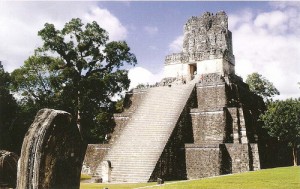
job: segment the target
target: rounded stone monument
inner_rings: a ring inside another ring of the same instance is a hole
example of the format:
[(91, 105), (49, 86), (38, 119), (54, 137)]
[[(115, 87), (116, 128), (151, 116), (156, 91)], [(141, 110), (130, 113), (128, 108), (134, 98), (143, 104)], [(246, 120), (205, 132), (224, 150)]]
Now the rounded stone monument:
[(80, 181), (80, 175), (83, 159), (82, 140), (78, 129), (75, 124), (72, 124), (71, 120), (71, 116), (68, 112), (50, 109), (42, 109), (37, 114), (34, 121), (25, 136), (22, 147), (18, 168), (17, 189), (47, 189), (58, 188), (79, 189)]

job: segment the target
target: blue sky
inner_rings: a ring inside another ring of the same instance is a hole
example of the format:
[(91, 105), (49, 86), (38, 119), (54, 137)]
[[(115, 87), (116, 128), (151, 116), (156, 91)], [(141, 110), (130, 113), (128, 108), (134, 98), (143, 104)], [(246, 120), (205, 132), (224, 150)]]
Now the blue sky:
[(258, 72), (274, 83), (281, 93), (280, 98), (299, 97), (300, 88), (297, 84), (300, 80), (300, 2), (224, 2), (184, 1), (140, 2), (136, 1), (130, 2), (126, 1), (116, 2), (101, 1), (83, 2), (59, 2), (55, 1), (49, 2), (0, 1), (0, 59), (3, 63), (6, 70), (11, 71), (21, 66), (28, 56), (32, 55), (35, 48), (41, 45), (41, 41), (37, 35), (37, 31), (41, 29), (46, 22), (54, 23), (59, 28), (72, 18), (79, 17), (85, 22), (96, 21), (109, 32), (112, 40), (126, 40), (131, 48), (133, 53), (137, 56), (138, 64), (135, 68), (128, 67), (133, 86), (139, 83), (151, 83), (161, 80), (165, 55), (181, 51), (183, 26), (190, 17), (202, 15), (206, 11), (215, 13), (223, 9), (229, 17), (229, 28), (233, 34), (233, 51), (236, 58), (236, 72), (245, 79), (247, 75), (253, 72)]
[(269, 8), (268, 3), (258, 2), (230, 2), (232, 3), (224, 2), (132, 2), (128, 3), (112, 2), (100, 2), (99, 7), (105, 7), (121, 21), (129, 30), (127, 40), (130, 46), (136, 54), (139, 61), (139, 65), (148, 69), (153, 72), (159, 72), (164, 60), (165, 55), (170, 54), (169, 45), (177, 36), (183, 35), (183, 26), (188, 19), (193, 16), (197, 16), (203, 14), (204, 11), (215, 12), (222, 10), (226, 11), (228, 13), (235, 13), (244, 8), (253, 7), (258, 11)]

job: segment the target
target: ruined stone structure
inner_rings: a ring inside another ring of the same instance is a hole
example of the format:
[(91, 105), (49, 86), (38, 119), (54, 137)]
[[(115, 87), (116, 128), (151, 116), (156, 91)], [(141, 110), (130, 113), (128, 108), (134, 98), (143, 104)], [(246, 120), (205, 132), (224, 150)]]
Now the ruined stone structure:
[[(134, 90), (126, 94), (124, 103), (125, 109), (123, 113), (115, 115), (116, 127), (109, 144), (89, 146), (87, 151), (101, 154), (100, 159), (111, 163), (110, 175), (108, 180), (112, 182), (141, 182), (154, 181), (161, 177), (166, 180), (183, 179), (193, 179), (231, 173), (235, 173), (260, 169), (260, 160), (257, 142), (258, 138), (257, 132), (258, 126), (257, 118), (264, 107), (262, 99), (249, 91), (249, 87), (243, 82), (241, 78), (235, 75), (235, 62), (232, 50), (232, 36), (228, 28), (228, 17), (223, 11), (216, 14), (206, 13), (199, 17), (192, 17), (184, 26), (183, 52), (166, 56), (165, 64), (165, 77), (162, 81), (160, 86), (153, 88)], [(86, 154), (84, 170), (94, 176), (103, 177), (102, 163), (93, 164), (91, 159), (96, 158)]]
[(236, 76), (232, 75), (223, 76), (218, 74), (205, 74), (196, 86), (197, 94), (197, 108), (193, 108), (190, 113), (192, 118), (194, 144), (186, 144), (187, 178), (192, 179), (230, 173), (234, 173), (260, 169), (260, 162), (257, 143), (257, 127), (258, 125), (257, 120), (260, 113), (264, 108), (262, 99), (249, 92), (248, 86), (242, 82), (242, 80)]
[(82, 141), (77, 127), (71, 123), (71, 115), (68, 113), (63, 111), (48, 109), (42, 109), (37, 114), (24, 139), (22, 147), (21, 154), (18, 164), (17, 185), (17, 189), (37, 189), (44, 188), (42, 189), (59, 188), (79, 188), (80, 175), (82, 164)]
[(234, 69), (235, 63), (232, 48), (232, 35), (228, 28), (228, 20), (225, 12), (218, 12), (215, 16), (208, 12), (199, 17), (193, 17), (187, 21), (184, 27), (184, 33), (183, 48), (182, 52), (168, 55), (165, 60), (164, 74), (165, 78), (172, 77), (183, 78), (181, 79), (190, 80), (195, 76), (199, 76), (203, 74), (216, 73), (224, 75), (234, 74)]
[(15, 153), (6, 151), (4, 150), (0, 150), (0, 188), (13, 188), (16, 186), (17, 172), (17, 165), (19, 157)]

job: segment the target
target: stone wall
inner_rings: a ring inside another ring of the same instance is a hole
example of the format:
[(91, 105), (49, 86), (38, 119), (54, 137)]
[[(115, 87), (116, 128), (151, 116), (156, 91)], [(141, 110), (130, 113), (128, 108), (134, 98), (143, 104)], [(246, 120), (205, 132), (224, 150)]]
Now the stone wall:
[(226, 103), (226, 96), (225, 89), (225, 85), (221, 85), (219, 86), (200, 87), (197, 87), (198, 95), (197, 93), (198, 99), (198, 106), (200, 110), (205, 111), (210, 110), (208, 111), (217, 110), (222, 110)]
[(225, 129), (226, 123), (225, 114), (223, 110), (222, 111), (206, 112), (199, 111), (198, 109), (192, 109), (191, 112), (193, 127), (194, 139), (194, 143), (197, 144), (202, 144), (206, 143), (211, 144), (216, 144), (223, 143), (225, 137)]
[(209, 13), (207, 12), (198, 17), (193, 17), (188, 20), (184, 27), (184, 31), (183, 48), (181, 52), (165, 56), (164, 77), (183, 77), (187, 79), (195, 75), (190, 71), (191, 66), (196, 68), (198, 74), (218, 73), (222, 75), (235, 74), (235, 59), (232, 50), (232, 35), (228, 28), (228, 18), (225, 12), (222, 11), (215, 14)]
[(230, 156), (226, 149), (224, 144), (185, 144), (186, 151), (187, 167), (187, 171), (188, 179), (197, 179), (207, 177), (217, 176), (218, 175), (231, 173), (231, 163)]
[[(233, 57), (232, 53), (232, 35), (228, 28), (228, 18), (225, 12), (219, 12), (215, 15), (211, 13), (207, 12), (202, 15), (203, 16), (197, 17), (193, 17), (188, 20), (184, 27), (183, 53), (187, 53), (192, 54), (196, 52), (200, 55), (202, 60), (206, 60), (210, 59), (210, 56), (213, 55), (218, 58), (223, 58), (226, 51), (228, 56)], [(228, 58), (233, 59), (235, 58)]]
[(111, 144), (89, 144), (87, 148), (86, 152), (82, 169), (81, 173), (86, 174), (93, 176), (98, 176), (96, 175), (95, 175), (97, 167), (97, 165), (99, 165), (110, 148), (111, 146)]
[(249, 149), (250, 153), (251, 156), (253, 156), (249, 158), (252, 159), (252, 170), (255, 171), (261, 169), (260, 160), (259, 154), (258, 145), (257, 143), (250, 143)]
[(209, 177), (213, 176), (220, 175), (221, 164), (220, 151), (219, 144), (211, 145), (188, 144), (187, 144), (186, 143), (185, 149), (186, 147), (186, 157), (187, 161), (186, 163), (188, 179), (196, 179), (205, 177)]
[(223, 77), (218, 74), (202, 74), (198, 84), (196, 85), (197, 91), (197, 93), (198, 109), (202, 111), (207, 111), (222, 110), (224, 106), (226, 106), (227, 102), (225, 84)]
[(207, 177), (221, 174), (242, 172), (260, 169), (260, 160), (257, 142), (257, 128), (259, 125), (257, 119), (264, 107), (263, 103), (259, 97), (250, 92), (248, 86), (237, 76), (224, 76), (217, 74), (204, 74), (196, 86), (197, 90), (197, 101), (198, 107), (191, 110), (193, 128), (194, 144), (186, 144), (187, 175), (188, 179)]
[(238, 112), (238, 108), (234, 107), (230, 107), (232, 108), (227, 108), (228, 113), (229, 117), (228, 115), (229, 126), (230, 124), (232, 127), (232, 131), (233, 143), (241, 143), (241, 130), (239, 116)]
[(236, 173), (248, 171), (259, 170), (260, 168), (260, 162), (259, 158), (258, 145), (253, 143), (241, 144), (231, 144), (227, 143), (226, 145), (225, 143), (226, 148), (230, 155), (232, 164), (232, 173)]
[(228, 144), (227, 142), (226, 147), (226, 148), (230, 155), (232, 164), (232, 173), (237, 173), (241, 172), (250, 171), (250, 166), (249, 161), (250, 163), (249, 155), (249, 151), (248, 144)]

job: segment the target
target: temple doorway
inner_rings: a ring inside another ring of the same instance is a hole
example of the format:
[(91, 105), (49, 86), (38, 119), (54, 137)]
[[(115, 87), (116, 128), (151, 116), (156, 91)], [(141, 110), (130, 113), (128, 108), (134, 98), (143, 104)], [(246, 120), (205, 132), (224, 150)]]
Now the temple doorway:
[(191, 79), (194, 79), (195, 77), (196, 74), (197, 76), (197, 64), (189, 64), (190, 73)]

